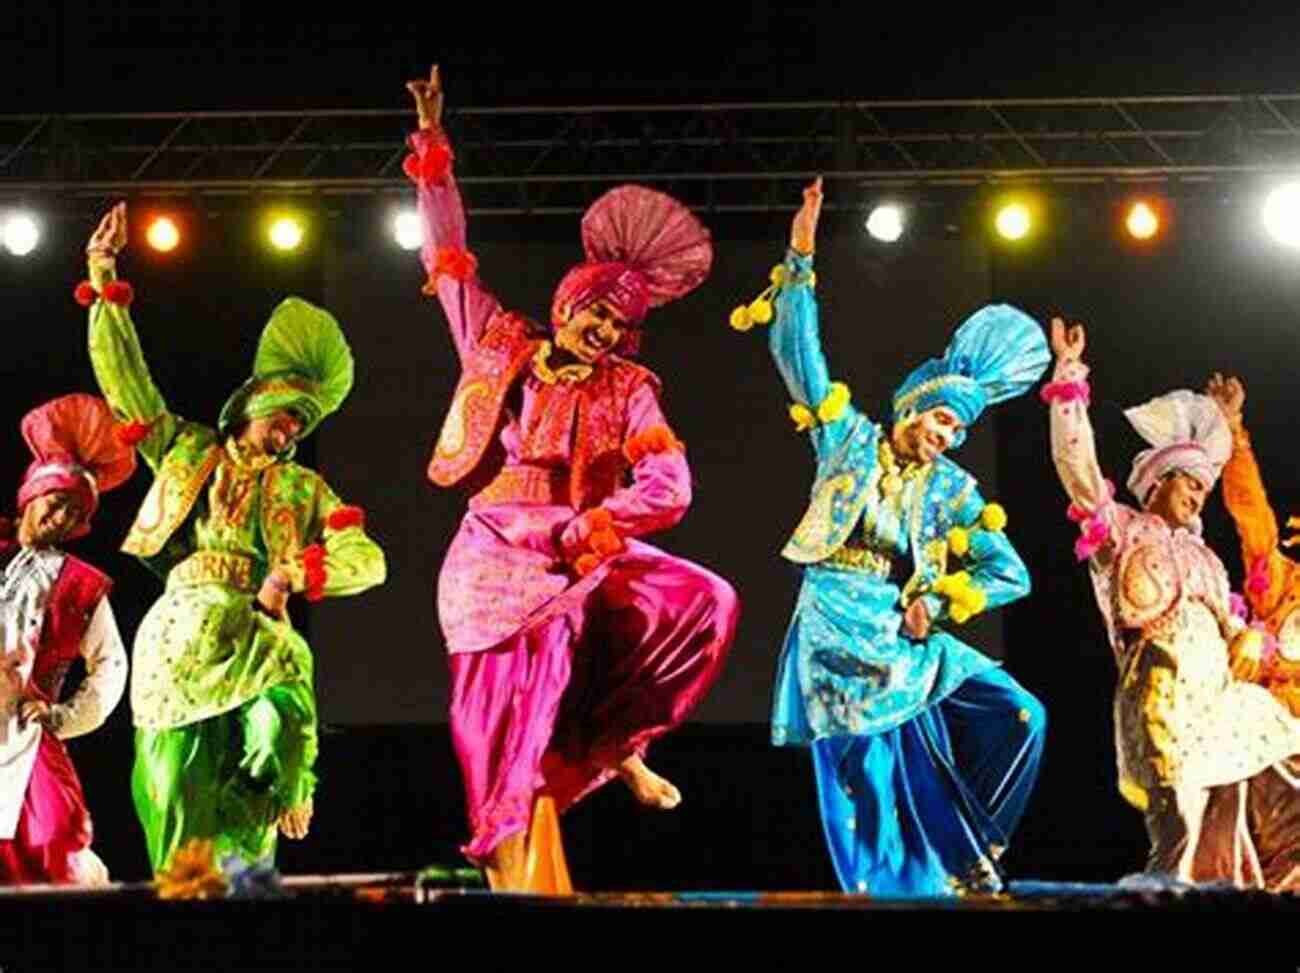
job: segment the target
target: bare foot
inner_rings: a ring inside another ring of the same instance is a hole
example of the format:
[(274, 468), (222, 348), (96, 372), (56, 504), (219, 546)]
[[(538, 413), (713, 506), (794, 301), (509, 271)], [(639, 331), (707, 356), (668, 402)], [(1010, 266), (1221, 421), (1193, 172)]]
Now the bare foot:
[(638, 756), (634, 754), (623, 761), (618, 768), (618, 773), (639, 802), (650, 807), (665, 810), (676, 808), (682, 802), (682, 796), (679, 790), (669, 781), (650, 770)]
[(308, 833), (314, 809), (314, 803), (309, 797), (306, 801), (284, 812), (277, 821), (279, 829), (288, 839), (297, 840), (305, 838)]

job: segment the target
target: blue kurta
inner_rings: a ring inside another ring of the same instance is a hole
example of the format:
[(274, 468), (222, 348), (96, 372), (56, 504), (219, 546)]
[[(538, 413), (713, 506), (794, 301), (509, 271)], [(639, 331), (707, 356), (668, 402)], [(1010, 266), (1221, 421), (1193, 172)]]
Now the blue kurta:
[[(948, 894), (978, 868), (992, 873), (986, 856), (1007, 841), (1035, 779), (1044, 719), (1041, 706), (987, 657), (940, 627), (951, 621), (949, 600), (931, 590), (937, 578), (962, 569), (984, 594), (988, 609), (1024, 596), (1030, 588), (1027, 570), (1003, 533), (983, 527), (984, 500), (973, 477), (943, 456), (925, 466), (898, 464), (882, 428), (849, 404), (840, 415), (812, 428), (818, 471), (808, 509), (783, 554), (806, 568), (779, 664), (772, 720), (775, 745), (813, 745), (829, 846), (845, 889), (892, 895)], [(770, 338), (773, 356), (792, 399), (815, 412), (831, 393), (811, 281), (811, 257), (789, 254)], [(904, 608), (915, 598), (923, 598), (934, 626), (925, 640), (914, 640), (901, 630)], [(949, 734), (940, 704), (956, 694), (952, 706), (988, 711), (989, 720), (976, 720)], [(970, 549), (956, 559), (946, 539), (954, 526), (966, 529)], [(963, 767), (958, 751), (979, 753), (978, 767)], [(911, 559), (911, 574), (900, 575), (895, 568), (905, 558)]]

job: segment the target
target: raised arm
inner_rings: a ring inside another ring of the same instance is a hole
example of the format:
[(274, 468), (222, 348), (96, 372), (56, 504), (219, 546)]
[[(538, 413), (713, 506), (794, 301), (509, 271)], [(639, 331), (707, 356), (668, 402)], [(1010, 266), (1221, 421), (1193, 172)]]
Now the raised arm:
[(452, 169), (453, 152), (441, 122), (443, 99), (438, 66), (434, 65), (428, 80), (408, 82), (407, 88), (415, 99), (420, 129), (409, 137), (408, 142), (413, 154), (407, 161), (406, 170), (417, 186), (417, 201), (423, 232), (421, 257), (430, 282), (425, 286), (436, 292), (449, 323), (453, 339), (461, 357), (480, 338), (488, 321), (502, 307), (477, 277), (476, 263), (467, 249), (466, 219), (462, 200)]
[(824, 456), (840, 443), (856, 413), (848, 404), (846, 387), (832, 382), (820, 339), (818, 309), (814, 293), (813, 257), (816, 231), (822, 204), (822, 182), (820, 178), (804, 190), (804, 203), (793, 220), (790, 246), (783, 264), (775, 302), (775, 317), (769, 337), (770, 350), (778, 370), (794, 403), (791, 414), (798, 414), (812, 430), (818, 454)]
[(100, 727), (120, 702), (127, 682), (128, 662), (122, 639), (106, 595), (97, 604), (81, 643), (81, 652), (86, 668), (85, 678), (72, 697), (65, 703), (51, 705), (49, 728), (60, 738), (67, 739), (89, 733)]
[(1111, 490), (1099, 468), (1093, 432), (1088, 414), (1089, 388), (1087, 380), (1090, 369), (1080, 361), (1087, 340), (1083, 325), (1066, 326), (1060, 318), (1052, 320), (1051, 337), (1056, 364), (1051, 382), (1042, 391), (1050, 406), (1050, 436), (1053, 461), (1063, 486), (1072, 503), (1087, 515), (1106, 512), (1111, 505)]
[(1228, 423), (1233, 435), (1233, 449), (1222, 475), (1224, 503), (1235, 525), (1241, 542), (1243, 563), (1247, 572), (1246, 595), (1255, 613), (1260, 616), (1270, 615), (1287, 589), (1298, 566), (1279, 549), (1280, 530), (1276, 515), (1269, 502), (1248, 433), (1243, 423), (1244, 388), (1237, 378), (1225, 378), (1216, 372), (1207, 385), (1206, 394), (1215, 400)]
[(87, 246), (90, 283), (95, 293), (84, 295), (89, 302), (89, 352), (97, 383), (118, 418), (133, 425), (143, 437), (138, 441), (137, 448), (151, 468), (156, 470), (176, 435), (180, 422), (168, 409), (149, 372), (129, 310), (131, 291), (117, 280), (116, 257), (127, 241), (127, 212), (125, 203), (119, 203), (104, 217)]

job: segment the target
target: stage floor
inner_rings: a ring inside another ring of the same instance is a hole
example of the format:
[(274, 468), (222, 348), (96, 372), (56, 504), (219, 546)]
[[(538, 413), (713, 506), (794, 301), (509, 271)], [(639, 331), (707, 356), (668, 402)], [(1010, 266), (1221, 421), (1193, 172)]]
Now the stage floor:
[(561, 968), (615, 969), (624, 965), (608, 948), (671, 952), (666, 971), (718, 967), (715, 956), (731, 957), (725, 968), (785, 969), (787, 957), (813, 965), (851, 961), (854, 968), (914, 957), (908, 968), (931, 969), (935, 961), (958, 960), (965, 969), (1007, 970), (1033, 958), (1033, 968), (1073, 969), (1068, 960), (1109, 960), (1119, 970), (1148, 964), (1139, 957), (1235, 958), (1249, 963), (1252, 972), (1300, 969), (1300, 946), (1292, 924), (1300, 913), (1300, 897), (1222, 888), (1137, 888), (1117, 885), (1015, 881), (1004, 895), (913, 901), (815, 891), (586, 893), (562, 897), (493, 894), (481, 889), (425, 887), (414, 872), (284, 877), (283, 898), (159, 901), (150, 884), (122, 884), (100, 889), (33, 888), (0, 890), (0, 969), (5, 973), (33, 970), (376, 970), (390, 966), (389, 953), (418, 968), (517, 969), (517, 962), (554, 959)]

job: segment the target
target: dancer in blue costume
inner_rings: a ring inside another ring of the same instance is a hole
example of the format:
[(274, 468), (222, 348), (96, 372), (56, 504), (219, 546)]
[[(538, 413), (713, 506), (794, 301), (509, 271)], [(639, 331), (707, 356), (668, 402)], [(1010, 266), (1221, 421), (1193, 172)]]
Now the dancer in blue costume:
[[(1016, 827), (1037, 777), (1046, 721), (1043, 706), (992, 660), (944, 630), (978, 613), (1024, 596), (1031, 588), (1027, 571), (1003, 532), (1007, 515), (983, 499), (974, 478), (942, 454), (962, 444), (967, 430), (987, 406), (1022, 394), (1038, 380), (1051, 360), (1044, 334), (1034, 319), (1006, 305), (986, 306), (960, 325), (943, 358), (928, 361), (910, 375), (893, 396), (893, 429), (884, 428), (853, 407), (847, 386), (830, 380), (820, 338), (811, 259), (822, 199), (820, 179), (805, 191), (784, 264), (773, 273), (776, 313), (770, 336), (770, 349), (793, 401), (792, 418), (811, 435), (818, 463), (811, 503), (782, 554), (804, 567), (802, 585), (780, 659), (773, 712), (773, 743), (811, 747), (825, 835), (843, 889), (885, 897), (929, 897), (1001, 890), (1002, 879), (995, 863)], [(743, 328), (765, 316), (762, 297), (756, 306), (737, 310), (732, 324)], [(911, 559), (911, 574), (896, 571), (903, 557)]]

